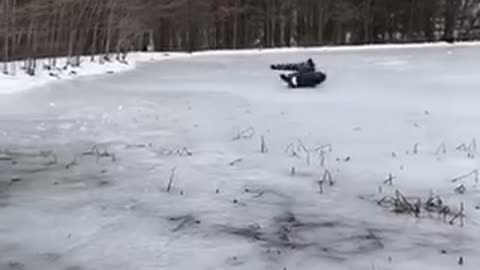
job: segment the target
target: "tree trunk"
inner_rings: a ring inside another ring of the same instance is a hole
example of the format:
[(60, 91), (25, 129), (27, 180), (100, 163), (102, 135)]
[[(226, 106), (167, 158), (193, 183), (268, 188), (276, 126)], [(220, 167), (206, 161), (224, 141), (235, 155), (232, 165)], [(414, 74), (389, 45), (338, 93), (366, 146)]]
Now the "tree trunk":
[(456, 11), (457, 7), (456, 4), (457, 0), (444, 0), (446, 1), (445, 8), (445, 18), (444, 35), (443, 40), (449, 42), (454, 42), (455, 37), (454, 36), (456, 21)]
[(149, 41), (147, 49), (150, 53), (151, 52), (155, 51), (155, 45), (154, 36), (154, 32), (151, 28), (148, 32), (148, 39)]
[(93, 37), (91, 47), (91, 62), (94, 62), (95, 60), (95, 56), (97, 52), (97, 43), (98, 27), (98, 23), (96, 23), (93, 30)]
[(372, 11), (372, 10), (374, 6), (374, 1), (372, 0), (366, 0), (364, 16), (363, 21), (363, 27), (364, 35), (363, 42), (367, 44), (373, 42), (372, 31), (372, 22), (374, 19), (374, 15)]
[(115, 4), (115, 0), (110, 0), (107, 8), (109, 9), (107, 23), (107, 29), (105, 45), (105, 59), (108, 61), (110, 61), (110, 52), (112, 35), (113, 21)]
[(410, 4), (408, 20), (408, 30), (406, 36), (409, 40), (413, 40), (414, 38), (414, 27), (415, 9), (416, 9), (415, 4), (418, 1), (414, 0), (410, 0)]
[(75, 40), (75, 34), (76, 30), (71, 29), (70, 32), (69, 36), (68, 51), (67, 62), (67, 66), (69, 65), (73, 65), (72, 59), (73, 57), (73, 48)]
[(3, 74), (8, 74), (9, 51), (10, 28), (9, 25), (10, 18), (9, 1), (10, 0), (4, 0), (4, 14), (5, 12), (4, 19), (4, 67)]
[(232, 36), (233, 44), (233, 48), (236, 49), (238, 48), (238, 24), (239, 4), (239, 0), (235, 0), (234, 2), (233, 19), (233, 38)]
[[(10, 53), (14, 58), (16, 54), (16, 46), (17, 46), (16, 42), (17, 36), (16, 21), (17, 9), (16, 11), (17, 4), (17, 0), (12, 0), (12, 4), (11, 23), (11, 53)], [(11, 67), (11, 71), (12, 75), (16, 75), (16, 59), (13, 59)]]

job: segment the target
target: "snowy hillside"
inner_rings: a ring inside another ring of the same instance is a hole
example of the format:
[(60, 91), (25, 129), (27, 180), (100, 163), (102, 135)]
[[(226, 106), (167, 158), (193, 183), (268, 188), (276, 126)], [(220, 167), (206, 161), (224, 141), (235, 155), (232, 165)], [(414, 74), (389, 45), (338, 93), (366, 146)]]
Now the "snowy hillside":
[[(434, 46), (427, 48), (348, 50), (304, 50), (262, 53), (205, 53), (190, 57), (174, 57), (141, 65), (124, 73), (97, 77), (82, 77), (0, 97), (0, 269), (68, 270), (233, 269), (344, 270), (477, 269), (480, 264), (480, 202), (477, 171), (480, 166), (477, 145), (480, 134), (478, 100), (480, 96), (479, 46)], [(328, 75), (328, 82), (313, 90), (289, 90), (268, 67), (273, 63), (302, 61), (311, 56)]]

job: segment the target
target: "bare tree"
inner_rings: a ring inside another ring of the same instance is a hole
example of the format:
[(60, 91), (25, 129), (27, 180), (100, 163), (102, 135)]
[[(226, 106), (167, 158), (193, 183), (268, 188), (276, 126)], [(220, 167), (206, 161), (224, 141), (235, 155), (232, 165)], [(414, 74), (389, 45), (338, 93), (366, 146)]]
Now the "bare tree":
[(56, 56), (68, 57), (70, 65), (79, 65), (79, 55), (90, 55), (93, 62), (98, 54), (101, 61), (125, 60), (125, 53), (131, 50), (186, 50), (190, 51), (208, 49), (290, 46), (294, 45), (307, 46), (333, 44), (356, 44), (394, 42), (416, 42), (442, 40), (452, 41), (456, 39), (468, 40), (479, 38), (480, 26), (480, 0), (293, 0), (82, 0), (0, 0), (0, 59), (3, 63), (3, 73), (15, 72), (15, 65), (10, 69), (7, 63), (28, 58), (27, 71), (32, 74), (36, 58), (51, 58), (46, 68), (56, 68)]
[(4, 74), (8, 74), (8, 68), (9, 54), (9, 50), (10, 34), (11, 36), (10, 29), (10, 13), (9, 0), (3, 0), (3, 17), (4, 47), (4, 68), (3, 72)]

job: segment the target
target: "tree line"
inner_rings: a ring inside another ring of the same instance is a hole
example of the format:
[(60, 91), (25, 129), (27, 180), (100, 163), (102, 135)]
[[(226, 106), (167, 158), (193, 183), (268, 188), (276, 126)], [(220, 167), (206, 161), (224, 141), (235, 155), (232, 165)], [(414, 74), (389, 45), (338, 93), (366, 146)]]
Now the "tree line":
[(132, 50), (192, 51), (208, 49), (224, 49), (296, 46), (309, 46), (438, 41), (471, 40), (479, 37), (480, 15), (480, 0), (0, 0), (0, 61), (5, 62), (17, 59), (44, 58), (59, 56), (97, 55), (101, 54), (106, 61)]

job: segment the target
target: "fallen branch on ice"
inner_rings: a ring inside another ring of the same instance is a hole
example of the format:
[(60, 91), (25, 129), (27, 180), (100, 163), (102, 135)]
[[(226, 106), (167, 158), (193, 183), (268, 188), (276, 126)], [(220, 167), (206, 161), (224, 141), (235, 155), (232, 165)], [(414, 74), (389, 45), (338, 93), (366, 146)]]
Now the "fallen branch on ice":
[(255, 129), (254, 129), (251, 127), (248, 128), (242, 131), (238, 132), (238, 133), (232, 140), (234, 141), (244, 139), (248, 139), (252, 138), (255, 134)]
[(178, 156), (183, 157), (187, 156), (191, 156), (194, 154), (186, 147), (175, 147), (177, 148), (172, 148), (170, 149), (166, 148), (160, 149), (160, 150), (156, 152), (164, 156)]
[(199, 224), (201, 223), (200, 220), (194, 218), (194, 216), (190, 215), (184, 215), (186, 216), (172, 217), (167, 220), (175, 222), (179, 222), (179, 223), (173, 230), (172, 228), (172, 232), (176, 232), (184, 228), (185, 226), (190, 225)]
[(173, 182), (175, 177), (176, 167), (174, 167), (171, 172), (168, 184), (166, 191), (169, 192), (170, 192), (173, 185)]
[(474, 178), (475, 183), (478, 183), (479, 181), (479, 175), (478, 170), (474, 170), (469, 173), (466, 174), (452, 179), (451, 181), (452, 183), (456, 183), (457, 182), (473, 176)]
[(243, 159), (241, 158), (239, 158), (234, 160), (230, 162), (229, 161), (229, 166), (234, 166), (239, 163), (243, 161)]

